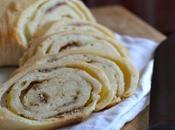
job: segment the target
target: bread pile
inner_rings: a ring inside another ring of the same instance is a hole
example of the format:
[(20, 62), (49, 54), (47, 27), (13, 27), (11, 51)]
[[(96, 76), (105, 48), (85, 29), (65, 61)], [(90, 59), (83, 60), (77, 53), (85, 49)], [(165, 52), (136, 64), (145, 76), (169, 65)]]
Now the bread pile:
[(122, 45), (115, 40), (114, 33), (105, 27), (98, 24), (89, 10), (81, 1), (77, 0), (0, 0), (0, 19), (0, 66), (11, 66), (18, 65), (20, 66), (9, 80), (0, 87), (0, 128), (7, 130), (47, 130), (54, 129), (85, 120), (94, 112), (105, 110), (121, 102), (134, 93), (138, 85), (139, 74), (129, 58), (127, 51)]

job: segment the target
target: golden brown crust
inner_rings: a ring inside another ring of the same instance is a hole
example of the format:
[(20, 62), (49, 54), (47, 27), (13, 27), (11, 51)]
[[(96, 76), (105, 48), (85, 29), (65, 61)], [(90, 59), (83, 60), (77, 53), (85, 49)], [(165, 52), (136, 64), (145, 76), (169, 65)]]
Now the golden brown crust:
[(15, 27), (17, 14), (18, 16), (21, 10), (22, 12), (22, 6), (23, 8), (30, 2), (25, 2), (21, 0), (16, 1), (14, 0), (1, 0), (0, 3), (1, 6), (0, 11), (0, 55), (1, 59), (0, 62), (0, 66), (12, 66), (17, 65), (18, 61), (20, 57), (24, 52), (26, 48), (18, 41), (20, 41), (16, 35), (14, 25)]

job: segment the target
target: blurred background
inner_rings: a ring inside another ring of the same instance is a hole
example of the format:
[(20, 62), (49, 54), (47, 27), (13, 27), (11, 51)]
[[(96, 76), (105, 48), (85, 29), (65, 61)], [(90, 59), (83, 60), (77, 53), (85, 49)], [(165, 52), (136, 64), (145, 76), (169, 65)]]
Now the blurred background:
[(87, 6), (91, 8), (95, 7), (106, 6), (116, 5), (118, 4), (122, 5), (150, 24), (160, 31), (167, 35), (171, 34), (171, 33), (175, 32), (175, 0), (83, 0)]

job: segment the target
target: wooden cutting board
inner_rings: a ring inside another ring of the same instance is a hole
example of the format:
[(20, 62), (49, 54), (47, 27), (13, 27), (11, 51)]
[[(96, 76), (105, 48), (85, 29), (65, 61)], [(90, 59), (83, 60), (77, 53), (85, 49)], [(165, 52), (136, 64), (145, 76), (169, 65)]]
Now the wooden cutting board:
[[(96, 17), (99, 23), (100, 23), (106, 26), (114, 31), (124, 35), (128, 35), (132, 36), (141, 37), (152, 39), (159, 43), (165, 39), (167, 37), (152, 27), (136, 16), (121, 6), (106, 6), (108, 7), (93, 8), (92, 11), (93, 13)], [(149, 111), (149, 107), (147, 107), (144, 111), (137, 116), (134, 120), (126, 124), (122, 130), (147, 130), (148, 128), (148, 119), (149, 119), (148, 115)]]

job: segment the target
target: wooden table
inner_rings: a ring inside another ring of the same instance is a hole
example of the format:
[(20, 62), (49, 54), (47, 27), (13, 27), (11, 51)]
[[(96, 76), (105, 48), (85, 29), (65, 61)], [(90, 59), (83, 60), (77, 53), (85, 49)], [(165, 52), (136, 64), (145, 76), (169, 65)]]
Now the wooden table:
[[(165, 39), (167, 37), (161, 33), (143, 21), (134, 15), (124, 8), (120, 6), (107, 6), (109, 7), (104, 7), (96, 8), (92, 9), (93, 14), (95, 15), (99, 23), (103, 24), (104, 25), (116, 32), (120, 33), (121, 34), (139, 37), (142, 37), (152, 39), (158, 42), (159, 43)], [(126, 124), (122, 130), (147, 130), (148, 128), (148, 121), (149, 117), (148, 116), (149, 110), (148, 106), (143, 112), (138, 115), (135, 119), (127, 124)]]

